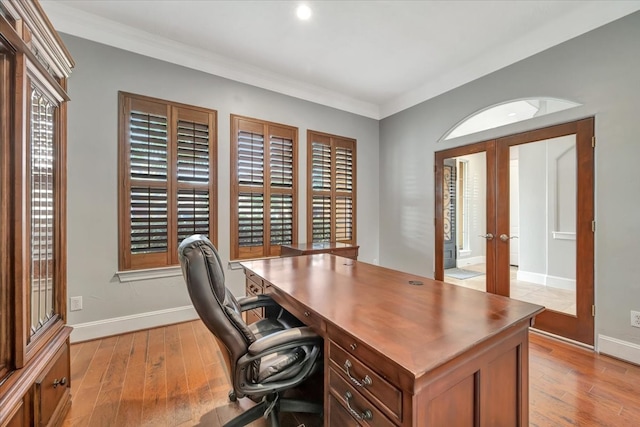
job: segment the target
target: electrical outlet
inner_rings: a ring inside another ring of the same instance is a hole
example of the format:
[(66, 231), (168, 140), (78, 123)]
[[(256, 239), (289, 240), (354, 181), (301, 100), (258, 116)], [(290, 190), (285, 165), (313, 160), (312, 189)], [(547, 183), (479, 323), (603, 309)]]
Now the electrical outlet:
[(640, 328), (640, 312), (638, 311), (631, 311), (631, 326)]
[(70, 311), (77, 311), (82, 310), (83, 307), (82, 296), (79, 296), (75, 297), (71, 297), (70, 300)]

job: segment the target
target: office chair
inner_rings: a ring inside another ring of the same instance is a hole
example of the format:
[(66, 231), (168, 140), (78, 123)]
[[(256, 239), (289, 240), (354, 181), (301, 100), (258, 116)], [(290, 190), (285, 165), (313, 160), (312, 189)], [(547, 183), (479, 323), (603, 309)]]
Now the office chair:
[[(225, 427), (243, 426), (263, 416), (270, 419), (271, 427), (279, 427), (279, 412), (301, 412), (322, 414), (322, 404), (281, 397), (283, 391), (296, 387), (309, 377), (321, 363), (322, 338), (306, 327), (279, 306), (267, 295), (261, 295), (236, 299), (226, 287), (223, 267), (215, 246), (203, 235), (194, 235), (181, 242), (178, 251), (182, 271), (190, 297), (199, 316), (216, 339), (225, 360), (227, 371), (233, 388), (229, 394), (230, 401), (247, 396), (258, 404), (227, 423)], [(265, 306), (265, 312), (271, 313), (268, 317), (248, 325), (242, 319), (242, 311)]]

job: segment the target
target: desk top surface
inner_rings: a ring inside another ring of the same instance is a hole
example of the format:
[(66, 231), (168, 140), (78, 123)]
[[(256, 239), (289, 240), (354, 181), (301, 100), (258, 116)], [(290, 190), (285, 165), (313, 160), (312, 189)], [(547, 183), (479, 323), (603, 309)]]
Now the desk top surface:
[[(280, 258), (243, 262), (244, 268), (256, 274), (274, 287), (290, 296), (331, 323), (380, 352), (413, 375), (418, 377), (517, 323), (526, 321), (542, 311), (543, 307), (361, 262), (325, 254)], [(409, 282), (422, 282), (418, 286)]]

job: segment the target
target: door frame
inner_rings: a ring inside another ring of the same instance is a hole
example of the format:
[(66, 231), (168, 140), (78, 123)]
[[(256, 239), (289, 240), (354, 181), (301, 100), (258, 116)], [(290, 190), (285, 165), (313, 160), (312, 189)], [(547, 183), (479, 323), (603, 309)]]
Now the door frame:
[[(457, 157), (479, 153), (486, 152), (486, 165), (487, 183), (495, 181), (496, 177), (495, 160), (494, 162), (496, 140), (489, 140), (435, 152), (435, 222), (435, 264), (434, 279), (439, 280), (444, 280), (444, 215), (443, 210), (444, 174), (444, 160), (448, 158)], [(494, 249), (495, 239), (487, 240), (486, 257), (486, 292), (496, 293), (494, 274), (495, 270)], [(494, 224), (496, 219), (495, 203), (486, 203), (486, 224)], [(486, 193), (486, 200), (495, 200), (495, 186), (487, 184)], [(487, 229), (485, 233), (491, 233), (495, 235), (495, 229)]]
[(593, 226), (595, 220), (594, 179), (595, 156), (594, 151), (594, 117), (579, 120), (440, 151), (435, 153), (435, 279), (444, 280), (443, 259), (443, 212), (442, 208), (443, 186), (442, 170), (445, 159), (486, 151), (487, 165), (487, 213), (486, 232), (494, 235), (493, 240), (487, 240), (486, 252), (487, 292), (508, 296), (510, 291), (509, 262), (509, 241), (503, 242), (497, 237), (503, 234), (510, 235), (509, 216), (509, 150), (512, 146), (574, 134), (576, 135), (577, 174), (576, 245), (576, 316), (547, 309), (536, 317), (536, 328), (590, 345), (594, 345), (594, 260), (595, 241)]

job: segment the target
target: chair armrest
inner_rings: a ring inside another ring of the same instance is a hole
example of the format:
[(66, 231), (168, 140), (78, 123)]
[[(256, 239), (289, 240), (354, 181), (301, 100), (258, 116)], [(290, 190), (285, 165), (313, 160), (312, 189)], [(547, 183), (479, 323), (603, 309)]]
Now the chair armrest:
[(237, 301), (241, 311), (243, 312), (251, 309), (263, 307), (281, 307), (267, 294), (260, 294), (251, 296), (238, 298)]
[(315, 333), (310, 327), (299, 327), (287, 329), (268, 335), (253, 342), (248, 348), (247, 355), (252, 361), (263, 357), (266, 355), (286, 349), (307, 345), (315, 345), (321, 343), (322, 338)]

